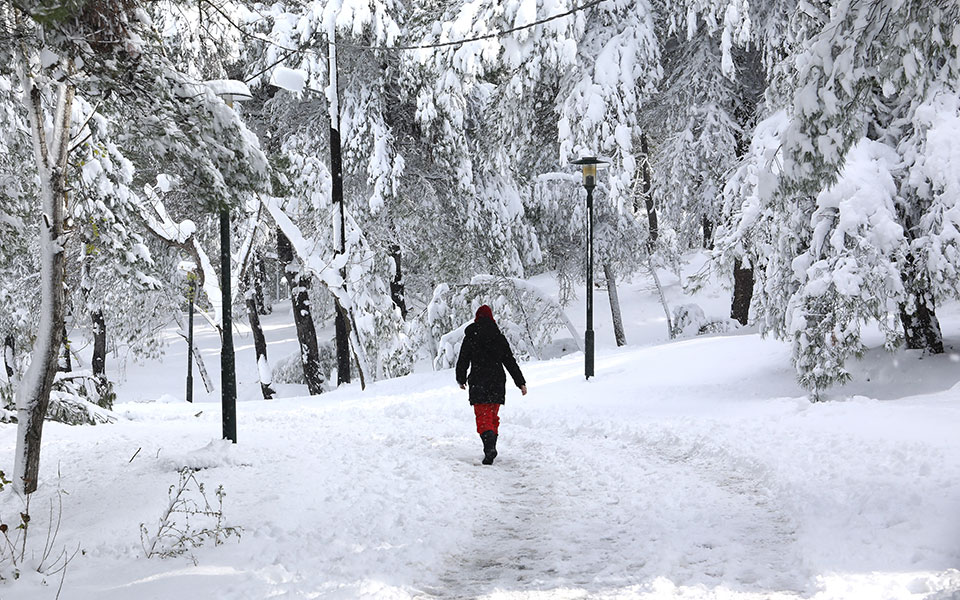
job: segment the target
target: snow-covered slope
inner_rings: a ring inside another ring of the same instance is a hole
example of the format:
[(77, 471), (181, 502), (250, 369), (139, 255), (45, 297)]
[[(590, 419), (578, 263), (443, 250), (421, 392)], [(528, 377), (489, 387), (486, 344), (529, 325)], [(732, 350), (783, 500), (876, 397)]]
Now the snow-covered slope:
[[(960, 441), (955, 431), (960, 414), (957, 356), (872, 355), (859, 367), (855, 383), (824, 404), (810, 404), (794, 382), (787, 345), (746, 332), (670, 342), (645, 280), (622, 288), (631, 347), (614, 349), (608, 321), (601, 321), (596, 379), (583, 380), (581, 354), (521, 365), (530, 385), (527, 397), (508, 389), (496, 464), (484, 468), (469, 405), (449, 371), (421, 373), (372, 385), (363, 393), (357, 384), (323, 396), (240, 402), (238, 445), (220, 442), (220, 411), (215, 396), (200, 404), (125, 402), (116, 407), (123, 420), (111, 426), (73, 427), (47, 423), (39, 491), (33, 496), (28, 555), (42, 552), (51, 503), (62, 489), (63, 518), (53, 551), (83, 549), (68, 565), (61, 599), (226, 598), (818, 598), (960, 598)], [(243, 528), (241, 537), (191, 550), (193, 558), (145, 559), (140, 534), (141, 522), (151, 535), (169, 502), (168, 491), (183, 466), (192, 467), (210, 499), (222, 483), (225, 524)], [(121, 393), (128, 399), (182, 398), (181, 366), (169, 361), (130, 369)], [(0, 585), (2, 598), (55, 598), (60, 574), (44, 579), (25, 569), (21, 581)], [(267, 319), (273, 351), (296, 342), (279, 313)], [(15, 427), (0, 424), (0, 468), (10, 473)], [(15, 524), (23, 503), (8, 489), (0, 495), (0, 519)], [(924, 373), (915, 396), (889, 374)], [(724, 300), (719, 292), (697, 300), (719, 315)], [(960, 326), (956, 310), (942, 316), (948, 335)], [(215, 336), (207, 335), (208, 368), (215, 373)], [(257, 376), (241, 364), (239, 379), (252, 389)]]

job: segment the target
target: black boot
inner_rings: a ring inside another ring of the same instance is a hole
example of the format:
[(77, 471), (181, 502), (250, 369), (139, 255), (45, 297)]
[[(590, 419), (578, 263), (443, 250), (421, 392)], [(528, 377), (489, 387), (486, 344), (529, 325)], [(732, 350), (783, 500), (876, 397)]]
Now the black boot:
[(498, 435), (490, 429), (481, 433), (481, 438), (483, 442), (484, 450), (484, 457), (482, 464), (487, 465), (491, 465), (497, 455), (496, 444)]

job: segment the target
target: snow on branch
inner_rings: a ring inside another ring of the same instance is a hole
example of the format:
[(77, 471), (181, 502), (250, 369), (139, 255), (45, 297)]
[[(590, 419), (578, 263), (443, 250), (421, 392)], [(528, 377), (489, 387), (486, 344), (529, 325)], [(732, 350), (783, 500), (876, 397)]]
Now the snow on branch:
[(218, 329), (221, 329), (222, 317), (222, 299), (217, 276), (207, 255), (195, 237), (196, 225), (188, 219), (178, 224), (169, 216), (161, 199), (152, 186), (146, 185), (143, 191), (152, 204), (153, 213), (141, 203), (137, 202), (137, 207), (150, 232), (171, 245), (181, 248), (193, 257), (200, 270), (198, 274), (200, 286), (206, 295), (213, 308), (214, 314), (212, 319), (203, 311), (199, 312)]
[(345, 308), (349, 308), (350, 301), (346, 294), (341, 292), (344, 281), (340, 275), (339, 270), (346, 265), (347, 255), (339, 255), (329, 262), (325, 262), (311, 249), (317, 246), (305, 238), (300, 229), (282, 209), (283, 199), (274, 197), (261, 196), (261, 201), (283, 233), (288, 239), (303, 267), (325, 285), (337, 298)]

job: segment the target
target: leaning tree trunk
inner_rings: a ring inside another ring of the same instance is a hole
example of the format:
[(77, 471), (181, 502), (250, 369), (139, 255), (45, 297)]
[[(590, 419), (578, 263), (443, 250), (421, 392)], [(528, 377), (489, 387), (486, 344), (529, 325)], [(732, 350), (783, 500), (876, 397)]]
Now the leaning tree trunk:
[(754, 284), (754, 273), (753, 268), (749, 266), (745, 267), (740, 259), (736, 259), (734, 266), (734, 289), (731, 310), (731, 318), (737, 320), (742, 325), (747, 325), (749, 318), (749, 310), (752, 300)]
[(616, 284), (615, 275), (611, 266), (608, 262), (603, 265), (607, 287), (616, 342), (618, 347), (626, 345), (623, 322)]
[(906, 269), (901, 275), (907, 295), (907, 302), (900, 305), (900, 316), (904, 331), (906, 345), (907, 349), (920, 349), (935, 354), (943, 353), (944, 349), (940, 325), (935, 312), (935, 303), (928, 283), (923, 276), (917, 273), (913, 257), (908, 255), (906, 261)]
[(652, 175), (649, 160), (648, 136), (644, 133), (641, 137), (642, 165), (642, 196), (644, 199), (648, 220), (649, 234), (649, 240), (651, 245), (657, 241), (659, 233), (658, 230), (658, 216), (652, 196)]
[(309, 278), (302, 275), (302, 271), (293, 264), (293, 249), (289, 240), (278, 226), (277, 237), (278, 259), (283, 268), (290, 289), (293, 312), (299, 343), (304, 376), (311, 395), (320, 394), (323, 390), (322, 385), (324, 380), (319, 361), (319, 352), (315, 328), (311, 314), (310, 304), (308, 294)]
[(21, 78), (39, 178), (42, 209), (39, 237), (40, 241), (41, 280), (40, 319), (30, 365), (17, 393), (18, 429), (13, 484), (24, 493), (32, 493), (37, 489), (42, 432), (43, 425), (57, 368), (58, 352), (63, 341), (65, 257), (63, 227), (67, 189), (66, 174), (75, 87), (67, 83), (56, 84), (57, 100), (50, 136), (47, 135), (47, 119), (44, 115), (41, 90), (35, 87), (34, 76), (27, 74), (26, 56)]
[(402, 319), (406, 321), (407, 315), (407, 307), (405, 301), (405, 293), (401, 265), (402, 252), (399, 244), (392, 244), (389, 249), (390, 255), (394, 263), (394, 272), (390, 287), (392, 300), (396, 306), (400, 309)]
[[(257, 365), (262, 394), (265, 399), (272, 399), (275, 393), (271, 386), (272, 382), (272, 375), (267, 357), (267, 345), (260, 321), (255, 292), (251, 285), (245, 293), (245, 300), (250, 326), (253, 334)], [(248, 282), (252, 283), (256, 278), (252, 270), (248, 274)]]

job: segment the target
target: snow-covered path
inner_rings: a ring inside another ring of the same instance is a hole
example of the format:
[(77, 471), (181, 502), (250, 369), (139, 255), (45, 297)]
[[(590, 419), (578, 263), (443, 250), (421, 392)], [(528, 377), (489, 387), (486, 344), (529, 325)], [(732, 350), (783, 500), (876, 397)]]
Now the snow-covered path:
[[(472, 543), (457, 552), (434, 588), (425, 588), (426, 593), (441, 598), (471, 598), (491, 595), (571, 597), (601, 597), (641, 593), (646, 584), (659, 573), (671, 573), (674, 583), (712, 588), (722, 585), (745, 594), (789, 596), (804, 589), (808, 582), (796, 579), (799, 556), (788, 517), (757, 481), (723, 473), (722, 466), (690, 457), (670, 455), (668, 450), (634, 436), (619, 436), (599, 431), (592, 435), (574, 435), (562, 428), (544, 431), (525, 428), (515, 433), (495, 468), (476, 467), (476, 459), (459, 468), (476, 487), (483, 501), (476, 514)], [(732, 545), (723, 531), (739, 530), (738, 538)]]

